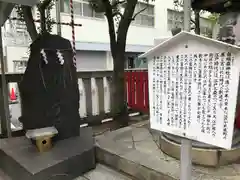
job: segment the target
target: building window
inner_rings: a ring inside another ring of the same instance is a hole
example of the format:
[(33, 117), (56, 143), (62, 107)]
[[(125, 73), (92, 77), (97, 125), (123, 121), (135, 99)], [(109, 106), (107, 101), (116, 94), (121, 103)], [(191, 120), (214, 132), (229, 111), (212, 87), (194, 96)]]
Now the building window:
[(212, 38), (212, 32), (213, 30), (211, 28), (202, 26), (201, 28), (200, 26), (200, 34), (207, 37)]
[(144, 69), (148, 68), (148, 63), (146, 58), (141, 58), (143, 59), (138, 59), (139, 62), (139, 66), (138, 64), (137, 68)]
[(212, 38), (213, 30), (213, 22), (211, 20), (204, 18), (200, 18), (200, 31), (201, 35)]
[[(104, 19), (104, 14), (102, 13), (98, 13), (94, 11), (91, 7), (89, 3), (90, 0), (74, 0), (73, 3), (74, 13), (75, 15), (79, 15), (85, 17), (90, 17)], [(71, 13), (70, 12), (69, 0), (61, 0), (61, 12), (67, 13)]]
[[(175, 28), (179, 28), (184, 29), (184, 13), (181, 11), (179, 11), (168, 9), (167, 17), (168, 19), (168, 30), (170, 31)], [(211, 37), (212, 37), (213, 27), (212, 21), (209, 20), (205, 18), (200, 17), (200, 34), (204, 36)]]
[(13, 61), (14, 68), (14, 72), (24, 72), (27, 66), (27, 61), (20, 60), (17, 60)]
[[(138, 13), (139, 13), (136, 17), (134, 22), (133, 22), (134, 24), (147, 26), (154, 27), (154, 20), (155, 22), (154, 13), (154, 5), (147, 4), (139, 2), (136, 6), (135, 10), (135, 14)], [(145, 6), (148, 6), (147, 9), (140, 13), (139, 12), (145, 8), (147, 7)]]
[(171, 31), (172, 29), (179, 28), (183, 29), (184, 15), (185, 14), (181, 11), (177, 11), (169, 9), (167, 11), (168, 26), (168, 30)]

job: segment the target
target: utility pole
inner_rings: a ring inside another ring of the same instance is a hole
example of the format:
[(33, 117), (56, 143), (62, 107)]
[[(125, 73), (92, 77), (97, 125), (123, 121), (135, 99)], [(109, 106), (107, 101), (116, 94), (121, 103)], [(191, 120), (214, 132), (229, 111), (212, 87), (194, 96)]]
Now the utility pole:
[(191, 0), (184, 0), (184, 31), (190, 32), (191, 28)]
[(56, 0), (56, 17), (57, 29), (57, 33), (60, 37), (61, 35), (61, 22), (60, 24), (61, 20), (61, 0)]
[[(192, 141), (188, 139), (182, 138), (181, 143), (181, 153), (180, 164), (181, 162), (180, 168), (181, 166), (180, 180), (191, 180), (192, 178)], [(188, 32), (189, 32), (191, 28), (190, 24), (191, 20), (191, 0), (184, 0), (184, 30)]]

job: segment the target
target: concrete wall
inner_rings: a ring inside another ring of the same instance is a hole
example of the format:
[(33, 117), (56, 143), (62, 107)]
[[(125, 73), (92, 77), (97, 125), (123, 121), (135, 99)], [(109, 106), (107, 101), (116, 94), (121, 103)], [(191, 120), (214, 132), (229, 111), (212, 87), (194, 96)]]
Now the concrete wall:
[[(101, 51), (77, 51), (76, 57), (77, 61), (77, 70), (80, 71), (88, 70), (91, 71), (102, 70), (106, 70), (108, 65), (107, 64), (107, 52)], [(8, 46), (5, 51), (7, 59), (7, 72), (16, 72), (14, 68), (14, 61), (24, 61), (28, 60), (29, 54), (29, 48), (27, 47), (22, 47)]]
[[(96, 19), (83, 17), (79, 17), (75, 16), (75, 23), (81, 23), (83, 27), (75, 27), (76, 35), (76, 41), (85, 42), (86, 42), (109, 43), (109, 39), (108, 26), (107, 21), (104, 19)], [(129, 30), (128, 36), (127, 39), (127, 44), (148, 45), (153, 45), (153, 40), (156, 32), (155, 28), (147, 27), (134, 26), (132, 25)], [(70, 26), (62, 26), (62, 35), (63, 37), (68, 39), (72, 39), (72, 30)], [(62, 13), (61, 17), (63, 22), (70, 22), (70, 18), (68, 14)]]
[(15, 72), (14, 67), (14, 61), (26, 61), (28, 59), (29, 55), (28, 50), (29, 52), (29, 48), (27, 47), (22, 46), (24, 47), (7, 46), (9, 47), (6, 47), (6, 51), (4, 52), (6, 52), (7, 64), (7, 71), (10, 72)]
[[(84, 17), (79, 15), (75, 15), (74, 17), (75, 23), (80, 24), (82, 24), (82, 27), (75, 27), (76, 35), (76, 41), (87, 42), (109, 43), (108, 23), (107, 22), (105, 18), (103, 19), (94, 18), (90, 17)], [(155, 27), (142, 26), (138, 25), (133, 25), (133, 23), (129, 29), (129, 31), (127, 39), (127, 44), (144, 45), (153, 45), (153, 41), (155, 36), (158, 31)], [(72, 30), (70, 26), (64, 26), (63, 24), (62, 29), (62, 36), (68, 39), (72, 39)], [(61, 13), (61, 21), (69, 23), (70, 21), (70, 15), (67, 13)], [(54, 7), (52, 11), (53, 18), (55, 18), (56, 13)], [(159, 11), (155, 10), (155, 16), (158, 16), (158, 12)], [(156, 3), (158, 7), (159, 6), (163, 6), (160, 4)], [(56, 32), (56, 27), (55, 25), (54, 32)], [(155, 18), (155, 20), (155, 25), (157, 22)], [(164, 0), (158, 0), (159, 2)]]
[(77, 71), (83, 71), (87, 70), (89, 71), (106, 70), (107, 68), (107, 52), (101, 51), (77, 51), (76, 57), (77, 63)]
[(156, 14), (155, 19), (155, 27), (156, 31), (155, 36), (153, 40), (153, 43), (155, 38), (160, 38), (172, 36), (171, 31), (168, 30), (168, 21), (167, 10), (170, 9), (174, 9), (173, 0), (157, 0), (155, 4), (155, 10)]

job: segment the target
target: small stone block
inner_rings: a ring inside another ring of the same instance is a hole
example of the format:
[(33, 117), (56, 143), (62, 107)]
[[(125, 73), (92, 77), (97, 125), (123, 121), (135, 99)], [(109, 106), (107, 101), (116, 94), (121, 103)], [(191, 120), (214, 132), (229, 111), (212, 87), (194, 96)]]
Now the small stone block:
[(26, 133), (26, 137), (30, 139), (34, 140), (35, 143), (40, 153), (41, 152), (45, 152), (49, 151), (52, 147), (52, 137), (59, 133), (55, 127), (47, 127), (45, 128), (29, 130)]
[(36, 139), (36, 145), (40, 153), (41, 152), (45, 152), (49, 151), (52, 147), (52, 137), (50, 136), (43, 136), (45, 137), (40, 137)]
[(54, 145), (51, 150), (43, 153), (39, 153), (37, 149), (30, 140), (25, 137), (20, 137), (4, 139), (0, 139), (0, 169), (13, 180), (58, 180), (62, 179), (67, 180), (71, 180), (75, 178), (80, 176), (96, 167), (94, 141), (92, 132), (92, 128), (80, 128), (80, 136), (74, 137), (68, 139), (57, 141)]

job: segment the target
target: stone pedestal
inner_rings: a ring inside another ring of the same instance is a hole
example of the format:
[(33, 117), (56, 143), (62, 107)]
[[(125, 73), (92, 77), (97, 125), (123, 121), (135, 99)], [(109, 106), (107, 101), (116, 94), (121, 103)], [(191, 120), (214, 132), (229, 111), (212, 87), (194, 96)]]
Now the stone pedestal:
[[(198, 142), (193, 141), (192, 156), (192, 162), (195, 164), (205, 166), (220, 167), (218, 166), (227, 165), (233, 163), (239, 160), (240, 158), (240, 147), (239, 138), (239, 133), (238, 131), (233, 138), (233, 146), (231, 150), (227, 150), (216, 147)], [(160, 137), (159, 141), (159, 145), (162, 151), (168, 155), (177, 159), (180, 159), (181, 142), (181, 138), (171, 135), (163, 133)]]
[(21, 137), (5, 139), (0, 140), (0, 168), (10, 177), (14, 180), (58, 180), (62, 179), (67, 180), (71, 180), (81, 175), (90, 170), (95, 168), (95, 154), (93, 137), (91, 128), (80, 128), (80, 136), (63, 140), (56, 142), (56, 143), (51, 151), (42, 153), (39, 153), (36, 147), (25, 137)]

